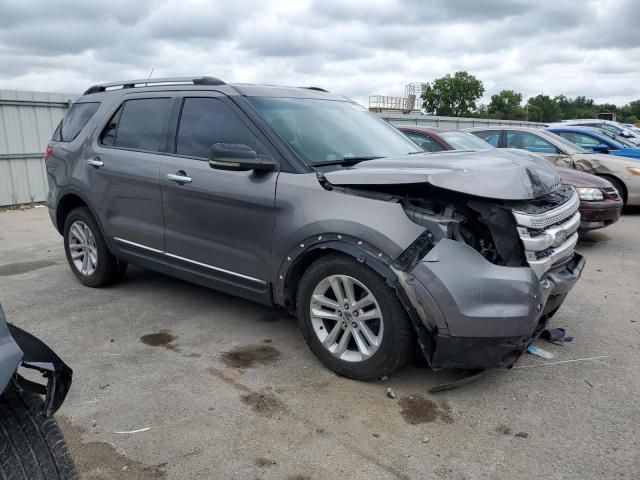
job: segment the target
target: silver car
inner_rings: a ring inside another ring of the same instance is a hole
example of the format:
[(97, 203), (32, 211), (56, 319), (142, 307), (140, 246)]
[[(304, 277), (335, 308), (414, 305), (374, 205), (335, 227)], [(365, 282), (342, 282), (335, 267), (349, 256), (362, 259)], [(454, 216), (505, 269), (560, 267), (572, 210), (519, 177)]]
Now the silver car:
[(323, 364), (342, 375), (358, 379), (372, 379), (391, 374), (412, 355), (416, 342), (433, 368), (471, 368), (510, 367), (545, 326), (581, 275), (585, 260), (574, 251), (580, 219), (578, 198), (573, 188), (562, 185), (554, 168), (538, 156), (515, 151), (425, 153), (400, 132), (355, 103), (321, 89), (229, 84), (211, 77), (124, 81), (92, 87), (72, 106), (48, 145), (46, 163), (50, 188), (48, 203), (53, 224), (63, 237), (70, 268), (82, 284), (96, 288), (123, 278), (128, 262), (269, 305), (285, 308), (297, 315), (304, 339)]

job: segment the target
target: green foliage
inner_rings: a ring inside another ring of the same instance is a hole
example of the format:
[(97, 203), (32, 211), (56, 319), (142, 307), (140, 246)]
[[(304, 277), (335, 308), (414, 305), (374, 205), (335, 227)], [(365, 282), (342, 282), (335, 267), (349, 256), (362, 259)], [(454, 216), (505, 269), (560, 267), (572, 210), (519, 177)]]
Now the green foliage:
[(540, 94), (535, 97), (530, 98), (527, 103), (528, 111), (528, 117), (529, 121), (538, 122), (555, 122), (561, 120), (561, 110), (557, 100), (548, 96)]
[(477, 109), (476, 102), (481, 98), (485, 91), (484, 87), (481, 81), (474, 76), (464, 71), (458, 71), (452, 77), (449, 73), (444, 77), (434, 80), (432, 84), (427, 83), (426, 88), (422, 96), (423, 102), (423, 107), (427, 112), (445, 116), (469, 116)]
[(526, 110), (521, 106), (522, 100), (522, 94), (511, 90), (503, 90), (496, 95), (492, 95), (490, 104), (487, 109), (487, 112), (491, 118), (511, 120), (522, 120), (526, 119)]
[(572, 98), (561, 95), (551, 97), (542, 94), (529, 98), (525, 106), (522, 105), (523, 98), (521, 93), (505, 89), (492, 96), (489, 105), (476, 105), (477, 101), (481, 98), (485, 91), (482, 82), (474, 76), (464, 71), (459, 71), (425, 84), (426, 88), (422, 97), (424, 109), (429, 113), (446, 116), (460, 116), (514, 120), (525, 120), (548, 123), (564, 120), (580, 118), (597, 118), (598, 113), (616, 113), (618, 121), (625, 123), (638, 123), (640, 119), (640, 99), (633, 101), (626, 105), (619, 107), (613, 104), (596, 104), (594, 100), (583, 96)]

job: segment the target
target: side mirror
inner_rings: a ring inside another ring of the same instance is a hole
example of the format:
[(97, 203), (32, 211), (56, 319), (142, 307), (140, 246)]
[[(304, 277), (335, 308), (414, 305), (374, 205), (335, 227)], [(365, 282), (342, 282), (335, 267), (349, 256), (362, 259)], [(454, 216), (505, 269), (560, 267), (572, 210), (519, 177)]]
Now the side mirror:
[(609, 149), (607, 145), (603, 144), (598, 144), (593, 146), (592, 145), (592, 150), (595, 152), (606, 154), (609, 153)]
[(240, 171), (247, 171), (251, 170), (262, 171), (272, 171), (276, 169), (276, 164), (271, 158), (260, 156), (252, 149), (248, 146), (243, 144), (217, 143), (211, 147), (209, 154), (209, 164), (211, 168), (223, 170)]

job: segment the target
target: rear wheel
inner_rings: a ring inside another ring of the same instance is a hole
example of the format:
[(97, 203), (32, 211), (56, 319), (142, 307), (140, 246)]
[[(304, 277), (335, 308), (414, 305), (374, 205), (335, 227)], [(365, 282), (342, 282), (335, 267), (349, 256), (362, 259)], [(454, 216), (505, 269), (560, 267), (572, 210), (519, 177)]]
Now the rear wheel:
[(297, 312), (302, 332), (307, 344), (323, 364), (340, 375), (361, 380), (367, 380), (389, 375), (405, 363), (412, 353), (413, 339), (413, 330), (406, 312), (400, 303), (395, 293), (378, 274), (366, 266), (344, 255), (329, 255), (321, 258), (311, 265), (302, 278), (299, 286), (297, 300)]
[(42, 415), (43, 403), (41, 396), (20, 389), (11, 383), (0, 397), (0, 478), (15, 480), (74, 480), (78, 478), (73, 461), (68, 451), (61, 431), (53, 418), (46, 418)]
[(103, 236), (91, 212), (85, 207), (79, 207), (70, 212), (65, 221), (64, 232), (64, 241), (65, 251), (69, 265), (80, 282), (88, 287), (100, 287), (113, 283), (122, 278), (126, 271), (127, 264), (120, 261), (109, 251)]

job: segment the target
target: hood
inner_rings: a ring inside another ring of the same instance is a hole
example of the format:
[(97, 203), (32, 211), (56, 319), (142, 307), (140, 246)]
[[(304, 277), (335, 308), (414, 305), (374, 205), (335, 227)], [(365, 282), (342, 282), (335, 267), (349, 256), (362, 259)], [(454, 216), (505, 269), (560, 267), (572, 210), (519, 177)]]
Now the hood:
[(611, 186), (610, 182), (602, 178), (595, 175), (570, 169), (558, 167), (557, 169), (563, 184), (571, 185), (575, 187), (596, 188), (606, 188)]
[(440, 188), (481, 197), (505, 200), (523, 200), (535, 198), (551, 193), (559, 187), (561, 182), (556, 169), (542, 157), (523, 150), (509, 149), (492, 149), (480, 151), (447, 151), (436, 153), (428, 153), (386, 158), (361, 162), (354, 166), (323, 173), (326, 180), (333, 185), (374, 185), (417, 184), (424, 183)]

